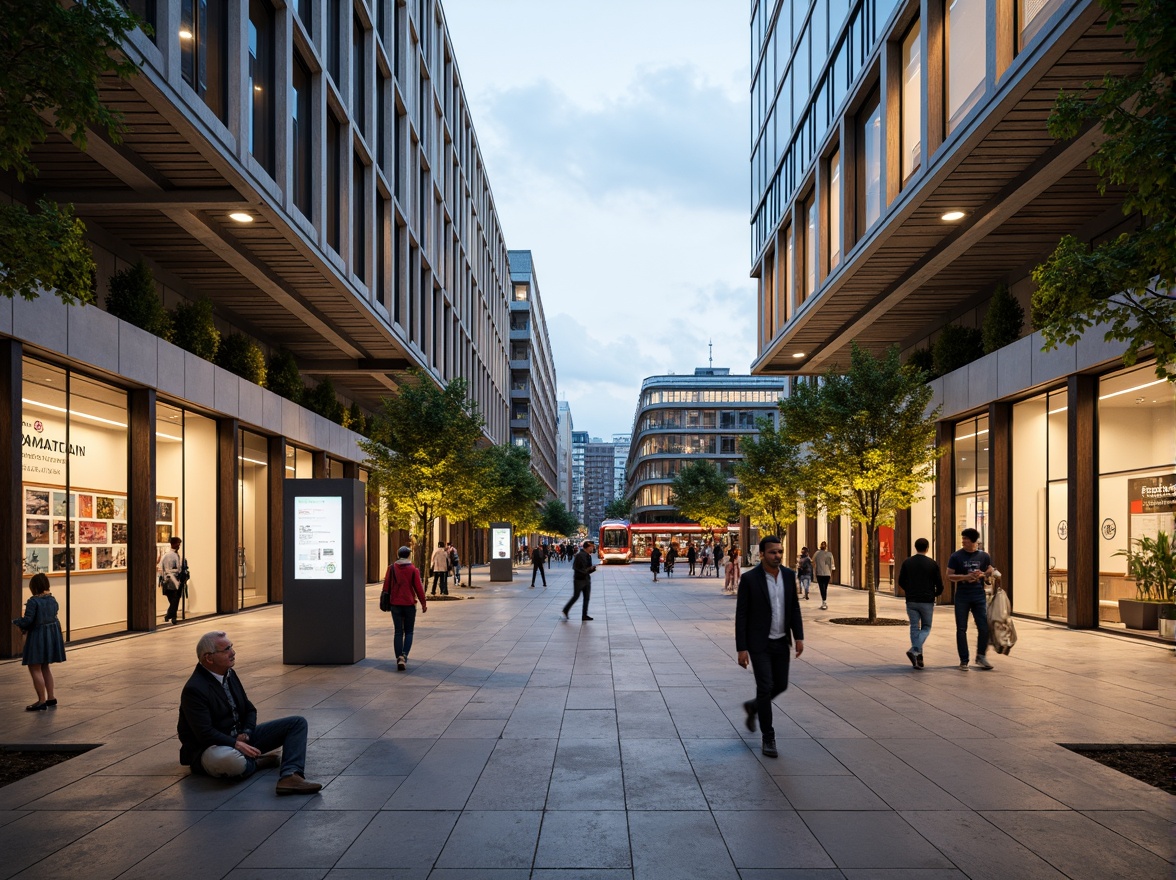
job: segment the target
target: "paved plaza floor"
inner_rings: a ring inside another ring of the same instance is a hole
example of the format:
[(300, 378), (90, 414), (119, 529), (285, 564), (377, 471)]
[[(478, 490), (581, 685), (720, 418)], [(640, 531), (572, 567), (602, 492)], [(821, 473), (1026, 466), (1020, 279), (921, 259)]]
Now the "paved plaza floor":
[[(906, 627), (841, 627), (828, 619), (865, 612), (864, 594), (832, 587), (828, 612), (804, 601), (806, 648), (775, 708), (779, 759), (761, 756), (758, 736), (746, 732), (741, 703), (753, 695), (753, 679), (734, 660), (734, 599), (720, 594), (719, 580), (677, 577), (652, 584), (646, 567), (602, 566), (594, 578), (590, 622), (563, 619), (559, 609), (570, 594), (570, 565), (554, 566), (546, 588), (528, 588), (530, 569), (519, 569), (513, 584), (489, 584), (483, 567), (465, 601), (436, 602), (420, 617), (408, 672), (396, 672), (389, 616), (376, 610), (377, 587), (367, 589), (367, 659), (350, 667), (283, 666), (280, 606), (74, 648), (57, 671), (59, 709), (24, 713), (35, 694), (20, 661), (0, 663), (0, 743), (102, 744), (77, 757), (0, 790), (0, 878), (330, 880), (718, 878), (1000, 878), (1160, 878), (1173, 876), (1172, 832), (1176, 798), (1067, 750), (1058, 743), (1170, 742), (1176, 720), (1176, 660), (1171, 649), (1110, 634), (1081, 633), (1018, 619), (1019, 644), (990, 671), (958, 671), (951, 608), (937, 608), (923, 671), (910, 667)], [(237, 669), (263, 720), (300, 713), (311, 725), (307, 776), (325, 784), (319, 796), (277, 797), (273, 769), (237, 785), (191, 776), (177, 762), (176, 720), (179, 691), (195, 663), (195, 642), (204, 631), (224, 628), (237, 647)], [(902, 602), (882, 597), (883, 616), (904, 616)]]

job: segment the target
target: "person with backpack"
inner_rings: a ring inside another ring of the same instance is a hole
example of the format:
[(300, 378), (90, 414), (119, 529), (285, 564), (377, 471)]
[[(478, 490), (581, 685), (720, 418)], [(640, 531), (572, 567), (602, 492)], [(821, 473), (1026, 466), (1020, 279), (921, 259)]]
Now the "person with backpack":
[(460, 558), (456, 546), (451, 543), (448, 545), (450, 565), (454, 574), (454, 586), (460, 586)]
[(813, 568), (812, 561), (808, 554), (808, 548), (803, 546), (797, 565), (796, 572), (798, 584), (798, 592), (803, 593), (803, 599), (808, 600), (810, 587), (813, 574)]

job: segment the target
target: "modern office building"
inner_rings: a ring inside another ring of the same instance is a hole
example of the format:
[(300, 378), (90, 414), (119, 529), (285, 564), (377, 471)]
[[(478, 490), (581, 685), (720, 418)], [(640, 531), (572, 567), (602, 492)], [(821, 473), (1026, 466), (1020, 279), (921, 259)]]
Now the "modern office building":
[(573, 422), (570, 405), (567, 401), (559, 401), (557, 415), (557, 489), (556, 496), (569, 512), (574, 510), (572, 495), (572, 436)]
[(740, 458), (737, 442), (741, 436), (758, 433), (754, 422), (761, 417), (776, 418), (778, 401), (784, 396), (787, 379), (730, 374), (729, 368), (699, 367), (690, 375), (651, 376), (642, 382), (629, 448), (625, 497), (633, 499), (631, 521), (645, 523), (685, 521), (670, 501), (670, 484), (683, 467), (700, 460), (710, 461), (734, 484), (733, 467)]
[(511, 442), (530, 450), (532, 468), (551, 496), (557, 495), (558, 486), (556, 374), (531, 250), (510, 250), (508, 254), (512, 287), (510, 305), (510, 420)]
[[(846, 362), (851, 341), (877, 352), (897, 343), (907, 355), (935, 341), (949, 324), (979, 328), (997, 285), (1006, 285), (1024, 305), (1033, 291), (1030, 273), (1067, 233), (1091, 243), (1107, 239), (1137, 222), (1121, 213), (1122, 191), (1112, 186), (1102, 195), (1086, 161), (1103, 136), (1095, 130), (1069, 142), (1054, 142), (1045, 124), (1059, 90), (1082, 91), (1085, 81), (1134, 67), (1120, 29), (1107, 29), (1107, 15), (1094, 0), (857, 0), (853, 2), (784, 3), (761, 0), (752, 4), (752, 272), (759, 285), (759, 351), (752, 372), (785, 376), (818, 373)], [(1176, 505), (1176, 385), (1157, 379), (1152, 362), (1124, 368), (1119, 345), (1105, 344), (1097, 327), (1075, 345), (1043, 353), (1041, 337), (1026, 328), (1022, 338), (934, 380), (944, 455), (924, 501), (898, 515), (887, 561), (901, 563), (916, 536), (932, 538), (933, 554), (942, 560), (957, 546), (959, 529), (974, 525), (1005, 579), (1016, 612), (1080, 627), (1119, 626), (1118, 598), (1133, 596), (1120, 552), (1139, 536), (1173, 529)], [(802, 533), (839, 543), (840, 565), (859, 572), (845, 528), (821, 522), (802, 523)]]
[(585, 450), (590, 441), (589, 433), (584, 431), (571, 431), (572, 441), (572, 512), (581, 524), (586, 523), (585, 515), (584, 496)]
[(615, 434), (611, 437), (614, 448), (614, 462), (613, 499), (621, 499), (625, 497), (626, 477), (626, 469), (632, 434)]
[(615, 445), (593, 437), (584, 447), (584, 462), (583, 495), (584, 513), (583, 522), (590, 536), (597, 535), (604, 516), (605, 508), (615, 497), (614, 469)]
[[(102, 99), (123, 112), (129, 127), (118, 145), (91, 131), (85, 153), (54, 131), (30, 156), (41, 172), (22, 185), (10, 174), (0, 176), (4, 197), (24, 203), (43, 198), (75, 204), (97, 261), (100, 297), (113, 273), (142, 258), (152, 270), (166, 306), (207, 297), (222, 331), (246, 334), (267, 350), (284, 345), (311, 383), (330, 376), (344, 399), (370, 410), (397, 388), (405, 368), (420, 367), (438, 384), (463, 376), (487, 421), (487, 440), (509, 441), (509, 258), (439, 2), (248, 2), (158, 0), (128, 4), (152, 25), (154, 36), (129, 36), (128, 55), (142, 59), (142, 73), (126, 82), (103, 79)], [(155, 579), (156, 562), (170, 535), (181, 536), (193, 572), (183, 613), (192, 617), (282, 599), (282, 478), (317, 476), (363, 477), (357, 435), (95, 307), (65, 307), (51, 294), (33, 301), (0, 299), (0, 504), (3, 508), (0, 555), (24, 566), (8, 565), (0, 586), (10, 618), (18, 615), (32, 572), (50, 575), (68, 640), (157, 626), (163, 612)], [(380, 573), (388, 543), (369, 522), (368, 578)], [(1, 629), (0, 657), (18, 651), (14, 628)]]

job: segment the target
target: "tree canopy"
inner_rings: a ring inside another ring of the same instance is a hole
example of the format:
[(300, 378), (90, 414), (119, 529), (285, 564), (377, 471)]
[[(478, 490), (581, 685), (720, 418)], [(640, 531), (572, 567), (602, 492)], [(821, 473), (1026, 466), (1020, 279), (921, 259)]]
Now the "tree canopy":
[(552, 499), (545, 504), (540, 515), (539, 530), (544, 533), (557, 536), (568, 537), (575, 535), (579, 529), (579, 525), (575, 517), (559, 499)]
[(704, 528), (723, 528), (737, 516), (737, 508), (726, 479), (710, 461), (700, 460), (683, 466), (670, 485), (672, 496), (670, 501), (685, 518), (696, 522)]
[(629, 498), (614, 498), (605, 506), (604, 515), (606, 519), (628, 519), (632, 511), (633, 505), (633, 499)]
[[(82, 150), (86, 148), (87, 130), (100, 131), (116, 143), (125, 127), (121, 113), (101, 103), (98, 83), (107, 74), (127, 80), (138, 71), (138, 64), (124, 55), (121, 46), (126, 35), (142, 23), (115, 0), (89, 0), (67, 6), (56, 0), (22, 0), (0, 5), (0, 131), (0, 170), (14, 172), (20, 182), (39, 172), (29, 153), (55, 128)], [(65, 303), (94, 302), (94, 259), (84, 240), (85, 228), (69, 207), (39, 200), (36, 213), (17, 203), (0, 207), (0, 295), (36, 299), (41, 288), (52, 288)]]
[(1176, 175), (1176, 100), (1173, 95), (1173, 80), (1176, 75), (1176, 20), (1170, 0), (1099, 0), (1109, 13), (1108, 28), (1121, 28), (1141, 67), (1130, 75), (1106, 74), (1100, 83), (1087, 83), (1084, 93), (1060, 93), (1048, 121), (1049, 134), (1062, 141), (1075, 138), (1094, 123), (1106, 137), (1086, 164), (1099, 175), (1099, 191), (1104, 194), (1109, 186), (1124, 188), (1123, 214), (1134, 218), (1133, 228), (1094, 246), (1070, 234), (1063, 237), (1049, 258), (1032, 272), (1037, 286), (1032, 302), (1032, 320), (1045, 339), (1045, 349), (1075, 344), (1085, 331), (1096, 324), (1106, 324), (1105, 340), (1128, 343), (1123, 362), (1133, 365), (1143, 349), (1154, 346), (1157, 376), (1176, 382)]
[(511, 522), (517, 534), (529, 532), (539, 527), (540, 511), (538, 505), (545, 495), (545, 488), (531, 469), (530, 453), (525, 447), (512, 444), (504, 444), (474, 450), (469, 472), (460, 486), (455, 487), (455, 503), (459, 510), (460, 518), (469, 518), (478, 526), (486, 527), (491, 522)]
[(395, 396), (385, 397), (371, 424), (370, 439), (359, 443), (368, 457), (369, 481), (379, 490), (383, 514), (390, 524), (408, 530), (419, 549), (439, 515), (461, 520), (469, 513), (471, 500), (461, 489), (474, 482), (485, 464), (477, 455), (476, 444), (481, 439), (484, 422), (475, 403), (467, 398), (467, 381), (458, 377), (439, 389), (423, 371), (414, 370)]
[(845, 514), (863, 526), (868, 542), (866, 575), (870, 621), (877, 619), (875, 595), (877, 577), (878, 527), (893, 523), (895, 511), (908, 508), (920, 499), (923, 486), (930, 480), (939, 451), (934, 447), (935, 423), (939, 410), (927, 414), (932, 392), (921, 372), (903, 367), (896, 345), (879, 358), (853, 343), (849, 368), (844, 374), (830, 369), (819, 382), (802, 382), (781, 404), (783, 442), (803, 449), (809, 489), (831, 514)]
[(758, 435), (746, 435), (739, 440), (739, 447), (743, 457), (735, 466), (738, 494), (737, 502), (741, 511), (762, 534), (782, 536), (787, 526), (796, 520), (798, 507), (803, 498), (804, 470), (800, 449), (787, 443), (770, 418), (761, 417), (756, 420)]

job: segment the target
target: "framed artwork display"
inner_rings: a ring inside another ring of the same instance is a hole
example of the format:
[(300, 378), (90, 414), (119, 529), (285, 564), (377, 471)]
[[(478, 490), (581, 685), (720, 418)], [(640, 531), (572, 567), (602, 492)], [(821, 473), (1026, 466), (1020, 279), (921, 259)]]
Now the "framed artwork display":
[[(23, 574), (27, 577), (37, 573), (61, 575), (68, 571), (78, 574), (115, 572), (127, 570), (128, 508), (126, 495), (87, 489), (67, 491), (59, 488), (26, 483), (23, 488), (25, 537), (24, 541)], [(155, 509), (155, 539), (162, 552), (157, 552), (157, 561), (169, 548), (167, 542), (176, 530), (176, 498), (157, 498)]]

